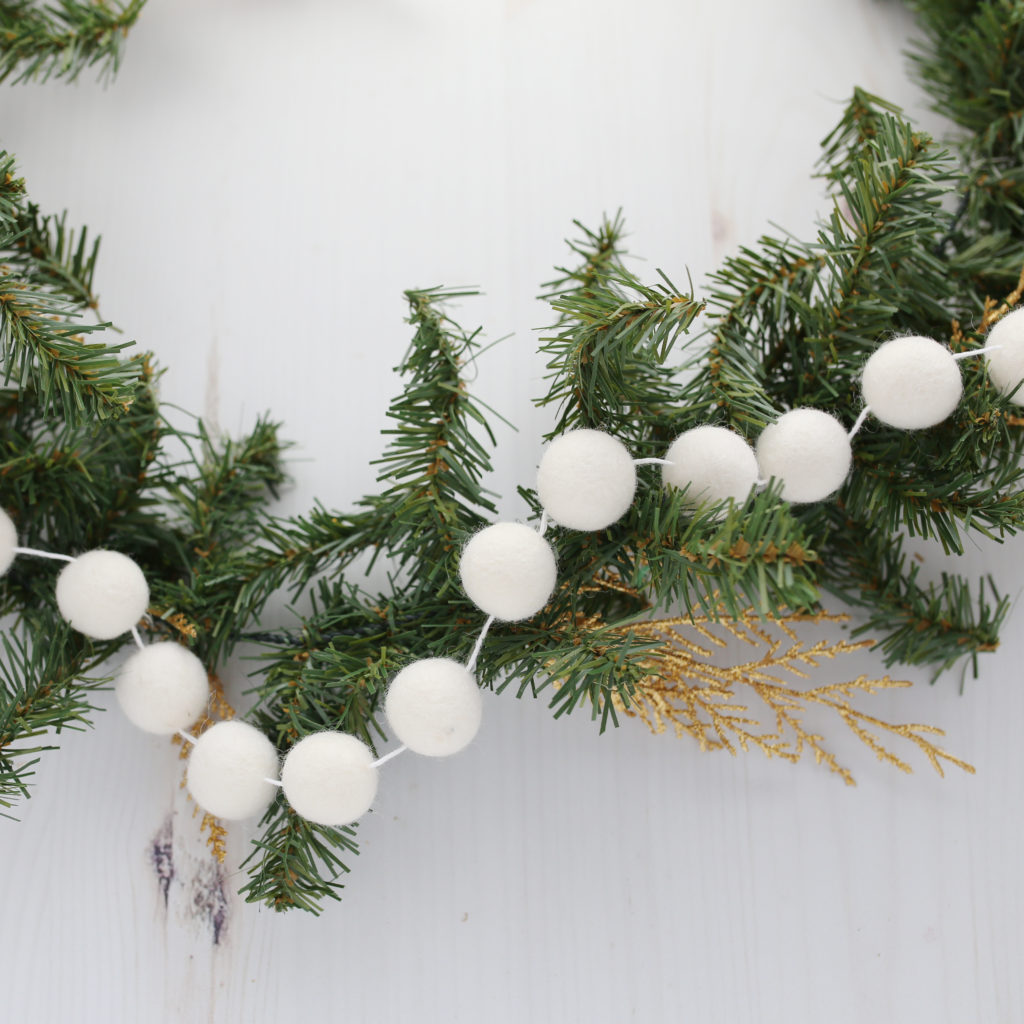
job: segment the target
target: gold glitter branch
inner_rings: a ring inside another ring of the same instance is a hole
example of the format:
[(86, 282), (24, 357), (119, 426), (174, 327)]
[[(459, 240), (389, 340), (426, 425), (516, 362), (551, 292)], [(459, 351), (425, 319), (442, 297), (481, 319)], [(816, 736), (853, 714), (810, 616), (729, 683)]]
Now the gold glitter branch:
[[(662, 618), (616, 630), (637, 640), (658, 643), (659, 648), (646, 663), (649, 673), (636, 687), (628, 703), (619, 694), (611, 697), (617, 711), (643, 720), (653, 732), (664, 733), (670, 724), (678, 736), (691, 735), (704, 750), (726, 749), (732, 753), (754, 749), (795, 762), (808, 752), (851, 785), (856, 784), (852, 775), (826, 747), (824, 737), (806, 726), (802, 717), (814, 707), (833, 712), (853, 734), (882, 760), (909, 774), (913, 768), (885, 746), (883, 739), (899, 738), (916, 746), (941, 776), (944, 761), (972, 774), (975, 768), (938, 747), (930, 737), (945, 735), (939, 728), (920, 724), (892, 724), (856, 708), (853, 699), (912, 685), (907, 681), (861, 676), (849, 681), (802, 689), (782, 676), (808, 678), (807, 667), (870, 647), (872, 642), (818, 641), (809, 645), (800, 640), (794, 627), (801, 624), (838, 624), (848, 617), (826, 613), (785, 615), (764, 620), (749, 612), (741, 618)], [(719, 634), (723, 630), (733, 639), (760, 649), (757, 657), (726, 668), (715, 663), (715, 653), (730, 643)], [(760, 701), (759, 715), (736, 696), (746, 690)]]

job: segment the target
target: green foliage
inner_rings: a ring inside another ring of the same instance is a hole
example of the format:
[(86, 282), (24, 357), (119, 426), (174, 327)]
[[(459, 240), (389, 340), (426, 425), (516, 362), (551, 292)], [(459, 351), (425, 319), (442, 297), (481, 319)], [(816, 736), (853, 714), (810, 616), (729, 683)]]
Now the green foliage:
[(999, 630), (1009, 610), (1009, 600), (998, 593), (991, 579), (983, 579), (975, 586), (954, 574), (942, 573), (939, 583), (924, 583), (919, 580), (920, 566), (905, 555), (902, 543), (862, 524), (845, 521), (839, 523), (830, 543), (830, 565), (825, 587), (866, 612), (854, 635), (884, 636), (880, 646), (888, 664), (929, 665), (941, 673), (968, 655), (976, 668), (978, 654), (998, 647)]
[(700, 315), (703, 305), (678, 289), (665, 275), (654, 287), (645, 285), (624, 267), (619, 245), (622, 229), (621, 216), (612, 221), (605, 221), (596, 232), (577, 224), (585, 239), (568, 244), (583, 261), (578, 268), (565, 271), (546, 296), (558, 318), (554, 334), (545, 338), (540, 349), (549, 355), (549, 391), (537, 404), (558, 404), (560, 413), (548, 439), (575, 428), (603, 428), (626, 440), (641, 441), (645, 424), (677, 405), (676, 369), (666, 364), (675, 343)]
[[(410, 660), (434, 655), (466, 659), (485, 621), (458, 586), (458, 553), (465, 540), (497, 515), (487, 485), (494, 414), (471, 397), (462, 372), (479, 350), (479, 333), (453, 321), (445, 304), (473, 293), (432, 289), (406, 292), (411, 332), (375, 491), (344, 511), (316, 506), (304, 517), (271, 518), (264, 504), (283, 479), (278, 426), (265, 419), (238, 442), (212, 437), (200, 423), (172, 428), (157, 405), (150, 359), (105, 342), (93, 280), (99, 242), (32, 207), (10, 157), (0, 154), (0, 344), (8, 386), (0, 392), (0, 499), (31, 546), (72, 552), (103, 545), (137, 558), (152, 584), (151, 632), (186, 639), (213, 669), (244, 641), (259, 648), (248, 716), (284, 754), (302, 737), (330, 727), (357, 735), (374, 749), (386, 738), (379, 704), (388, 680)], [(658, 458), (677, 434), (700, 423), (724, 423), (751, 440), (782, 411), (801, 405), (828, 409), (850, 428), (861, 410), (859, 378), (866, 357), (893, 333), (929, 334), (964, 352), (980, 348), (1002, 302), (1016, 305), (1024, 260), (1022, 5), (1005, 0), (917, 0), (928, 40), (915, 57), (918, 73), (938, 105), (966, 134), (945, 148), (908, 123), (896, 107), (859, 89), (823, 144), (820, 172), (832, 198), (814, 238), (766, 237), (729, 258), (711, 280), (707, 304), (663, 275), (644, 282), (627, 266), (622, 216), (611, 217), (569, 243), (572, 261), (545, 287), (553, 322), (543, 338), (553, 436), (577, 427), (601, 428), (621, 438), (636, 458)], [(637, 499), (621, 522), (590, 534), (550, 527), (559, 562), (559, 583), (546, 608), (526, 622), (493, 624), (475, 667), (481, 686), (546, 697), (554, 714), (589, 713), (604, 730), (647, 679), (657, 642), (634, 628), (655, 608), (715, 618), (814, 610), (826, 590), (862, 610), (861, 628), (878, 637), (886, 661), (944, 668), (993, 648), (1009, 605), (987, 580), (975, 583), (949, 573), (930, 585), (904, 551), (906, 536), (934, 539), (955, 556), (975, 533), (1002, 541), (1024, 524), (1021, 420), (987, 381), (980, 359), (962, 361), (965, 397), (949, 420), (927, 431), (901, 432), (870, 419), (854, 439), (854, 469), (835, 501), (790, 507), (772, 481), (740, 502), (694, 507), (686, 494), (662, 488), (657, 466), (641, 465)], [(0, 610), (14, 618), (0, 684), (0, 804), (27, 795), (32, 765), (51, 734), (89, 722), (95, 667), (124, 641), (97, 644), (69, 634), (53, 607), (53, 568), (18, 559), (5, 580)], [(356, 846), (356, 828), (331, 829), (306, 823), (277, 797), (248, 856), (244, 897), (274, 908), (316, 911), (339, 894)], [(5, 75), (77, 74), (89, 60), (70, 43), (60, 57), (5, 56)], [(266, 622), (268, 601), (283, 589), (304, 609), (282, 622)], [(382, 560), (391, 577), (381, 593), (357, 576)], [(72, 19), (102, 6), (66, 3), (39, 17)], [(542, 516), (536, 493), (523, 486), (524, 519)], [(1, 12), (28, 12), (29, 4), (0, 4)], [(133, 20), (142, 4), (130, 4), (117, 12)]]
[[(188, 640), (212, 668), (234, 648), (250, 616), (236, 605), (235, 561), (266, 519), (266, 497), (282, 479), (281, 446), (275, 425), (261, 419), (250, 436), (237, 442), (212, 439), (200, 422), (187, 432), (166, 422), (155, 394), (156, 373), (147, 353), (126, 360), (117, 354), (125, 345), (90, 345), (76, 338), (106, 327), (79, 322), (97, 306), (92, 282), (99, 242), (68, 228), (66, 218), (43, 216), (31, 202), (8, 154), (0, 157), (0, 330), (8, 386), (0, 389), (0, 505), (12, 516), (22, 545), (67, 555), (103, 546), (124, 552), (140, 563), (151, 585), (150, 630), (160, 636)], [(6, 574), (0, 594), (0, 613), (8, 617), (0, 696), (0, 798), (6, 806), (27, 793), (32, 767), (40, 752), (53, 746), (37, 738), (88, 724), (94, 710), (93, 693), (101, 681), (89, 674), (131, 637), (99, 643), (70, 632), (58, 613), (53, 594), (58, 565), (52, 561), (19, 556)]]
[(278, 911), (297, 909), (320, 914), (324, 898), (339, 900), (343, 884), (336, 879), (350, 871), (342, 858), (359, 853), (355, 826), (329, 828), (308, 822), (294, 813), (282, 798), (278, 798), (261, 821), (262, 835), (253, 840), (253, 849), (241, 867), (249, 869), (249, 879), (239, 891), (248, 902), (263, 903)]
[(298, 593), (327, 564), (339, 571), (365, 552), (384, 553), (420, 593), (429, 594), (445, 584), (439, 575), (446, 572), (459, 539), (490, 521), (496, 511), (481, 483), (491, 469), (487, 448), (478, 431), (493, 445), (493, 438), (484, 411), (468, 393), (460, 370), (478, 348), (478, 332), (468, 333), (442, 312), (441, 303), (474, 293), (434, 289), (405, 293), (415, 334), (398, 371), (408, 382), (387, 412), (395, 426), (383, 432), (393, 440), (376, 464), (383, 467), (378, 479), (387, 489), (358, 501), (352, 513), (332, 512), (317, 505), (308, 515), (265, 523), (259, 544), (239, 569), (241, 580), (240, 605), (262, 602), (268, 595), (286, 584)]
[(147, 0), (128, 0), (127, 4), (112, 0), (62, 0), (46, 5), (30, 0), (0, 0), (0, 82), (10, 81), (14, 83), (61, 78), (72, 82), (85, 70), (96, 67), (101, 78), (113, 77), (120, 63), (124, 38), (139, 16)]
[[(379, 461), (382, 490), (357, 502), (355, 513), (334, 515), (319, 507), (305, 517), (265, 524), (260, 543), (236, 577), (245, 581), (239, 593), (240, 606), (250, 610), (283, 584), (303, 591), (317, 573), (330, 572), (310, 594), (313, 606), (298, 628), (277, 637), (253, 636), (269, 644), (253, 719), (285, 750), (304, 736), (326, 728), (342, 729), (374, 746), (383, 734), (374, 717), (379, 696), (389, 676), (411, 659), (427, 655), (432, 646), (451, 654), (453, 625), (469, 621), (479, 628), (482, 618), (456, 585), (458, 551), (467, 536), (492, 520), (496, 512), (482, 484), (490, 468), (488, 445), (495, 443), (483, 411), (468, 393), (461, 371), (477, 348), (479, 331), (466, 331), (443, 312), (442, 303), (471, 293), (435, 289), (406, 292), (414, 337), (398, 369), (405, 381), (388, 414), (394, 425), (384, 432), (391, 442)], [(318, 897), (337, 897), (336, 872), (348, 869), (339, 857), (357, 850), (349, 830), (316, 829), (317, 844), (295, 843), (296, 833), (312, 839), (310, 827), (283, 806), (271, 814), (266, 837), (250, 858), (246, 896), (284, 910), (295, 905), (316, 910)], [(337, 575), (366, 550), (387, 558), (393, 575), (392, 592), (372, 596)]]
[(1016, 0), (911, 0), (925, 33), (913, 54), (913, 68), (934, 102), (934, 107), (963, 130), (956, 143), (961, 156), (961, 204), (942, 249), (965, 282), (973, 277), (985, 293), (996, 297), (1011, 290), (1020, 272), (1020, 241), (1024, 231), (1024, 167), (1020, 156), (1024, 148), (1024, 6)]
[(1021, 150), (1024, 97), (1024, 7), (1016, 0), (959, 0), (953, 3), (928, 0), (912, 2), (927, 36), (916, 48), (915, 71), (934, 101), (934, 108), (970, 133), (969, 148), (1003, 157), (1012, 163)]
[(470, 396), (459, 372), (475, 348), (478, 331), (467, 333), (442, 312), (443, 302), (473, 293), (435, 290), (406, 292), (415, 331), (409, 350), (398, 370), (407, 379), (402, 393), (387, 412), (396, 425), (382, 432), (393, 441), (376, 464), (384, 467), (377, 480), (388, 485), (381, 495), (366, 497), (361, 503), (378, 525), (378, 535), (398, 570), (406, 572), (414, 593), (444, 592), (451, 557), (464, 536), (486, 524), (497, 512), (481, 485), (484, 474), (492, 471), (486, 445), (473, 430), (480, 429), (492, 447), (495, 442), (484, 412)]
[(241, 640), (244, 628), (259, 614), (263, 604), (239, 605), (237, 569), (246, 562), (253, 533), (267, 521), (265, 507), (268, 496), (275, 496), (285, 476), (280, 462), (285, 448), (279, 438), (277, 425), (260, 417), (251, 433), (239, 441), (211, 438), (202, 422), (197, 422), (194, 433), (175, 432), (174, 437), (188, 453), (184, 461), (161, 480), (155, 497), (162, 519), (173, 526), (173, 574), (160, 573), (152, 584), (152, 611), (156, 624), (187, 636), (211, 670), (220, 664)]
[[(697, 408), (717, 410), (734, 428), (752, 435), (782, 410), (799, 406), (826, 408), (851, 427), (860, 410), (859, 374), (868, 355), (892, 334), (920, 334), (946, 340), (964, 352), (983, 344), (983, 332), (965, 333), (960, 323), (982, 323), (990, 284), (1014, 282), (1024, 266), (1024, 236), (1007, 234), (995, 242), (977, 208), (948, 202), (963, 187), (963, 170), (947, 152), (903, 120), (896, 108), (858, 89), (839, 124), (823, 143), (822, 176), (830, 183), (834, 206), (813, 241), (770, 237), (730, 259), (713, 278), (709, 353), (705, 369), (688, 386), (686, 400)], [(987, 382), (981, 360), (961, 362), (966, 394), (953, 416), (932, 430), (899, 431), (870, 419), (854, 441), (854, 468), (835, 505), (794, 508), (793, 513), (815, 538), (817, 583), (856, 603), (879, 602), (870, 624), (886, 652), (897, 660), (947, 667), (964, 655), (991, 648), (1006, 605), (989, 605), (985, 589), (948, 577), (946, 596), (920, 584), (900, 552), (904, 535), (937, 539), (949, 553), (962, 553), (968, 532), (1000, 540), (1017, 532), (1024, 521), (1020, 460), (1023, 440), (1011, 406)], [(890, 587), (880, 591), (872, 564), (886, 566)]]
[(33, 393), (44, 415), (56, 415), (69, 424), (111, 418), (123, 414), (145, 390), (146, 367), (143, 355), (123, 359), (122, 353), (135, 343), (120, 341), (110, 343), (89, 340), (111, 326), (106, 323), (83, 323), (82, 314), (98, 308), (92, 282), (100, 241), (89, 242), (87, 232), (68, 229), (65, 217), (41, 216), (37, 207), (26, 199), (23, 183), (13, 175), (13, 157), (0, 151), (0, 177), (6, 186), (0, 190), (0, 356), (4, 366), (4, 384)]
[(18, 801), (29, 796), (29, 783), (41, 753), (57, 748), (52, 739), (67, 729), (79, 730), (88, 725), (95, 707), (90, 701), (91, 694), (107, 680), (88, 675), (98, 658), (88, 658), (81, 640), (61, 623), (50, 634), (38, 629), (30, 630), (31, 639), (21, 632), (7, 631), (0, 639), (0, 807), (11, 808)]

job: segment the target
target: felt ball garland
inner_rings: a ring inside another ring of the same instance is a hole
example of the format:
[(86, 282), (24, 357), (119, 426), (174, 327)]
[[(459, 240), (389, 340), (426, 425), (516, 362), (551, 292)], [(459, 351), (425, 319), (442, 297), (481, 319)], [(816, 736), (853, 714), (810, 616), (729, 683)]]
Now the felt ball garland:
[(541, 504), (554, 522), (571, 529), (589, 531), (604, 529), (619, 520), (632, 504), (637, 484), (636, 468), (628, 451), (619, 440), (603, 432), (591, 429), (579, 429), (564, 434), (552, 441), (543, 454), (537, 471), (537, 491)]
[(923, 429), (936, 425), (946, 419), (959, 404), (963, 391), (961, 375), (956, 359), (946, 347), (929, 338), (916, 336), (894, 338), (882, 345), (867, 359), (862, 376), (862, 391), (865, 403), (876, 418), (890, 426), (902, 429)]
[(829, 413), (814, 408), (797, 408), (785, 413), (765, 428), (757, 440), (756, 454), (761, 473), (768, 478), (774, 477), (782, 481), (781, 498), (793, 503), (810, 503), (823, 500), (839, 489), (847, 477), (852, 461), (852, 451), (847, 431), (838, 420)]
[(1001, 318), (990, 331), (985, 351), (987, 356), (987, 371), (990, 379), (1002, 394), (1019, 406), (1024, 405), (1024, 387), (1020, 386), (1024, 378), (1024, 306)]
[(115, 690), (118, 703), (130, 722), (144, 731), (159, 735), (174, 735), (191, 726), (202, 714), (208, 702), (209, 688), (207, 673), (202, 663), (191, 651), (179, 644), (165, 641), (142, 647), (124, 663), (117, 678)]
[(274, 798), (278, 762), (277, 751), (268, 738), (253, 726), (240, 721), (228, 720), (214, 724), (196, 739), (188, 763), (188, 789), (197, 804), (212, 815), (227, 820), (240, 820), (262, 813)]
[(473, 536), (463, 549), (459, 567), (463, 587), (469, 599), (488, 615), (503, 621), (516, 621), (531, 617), (544, 607), (553, 592), (556, 581), (556, 562), (553, 549), (535, 530), (523, 524), (508, 522), (499, 522), (482, 530)]
[(284, 761), (281, 773), (281, 784), (285, 795), (294, 810), (308, 820), (325, 825), (344, 825), (355, 821), (368, 811), (376, 795), (378, 783), (378, 772), (371, 749), (352, 735), (334, 731), (323, 731), (305, 737), (292, 747)]
[(148, 585), (140, 568), (128, 557), (118, 552), (106, 550), (92, 550), (74, 559), (61, 571), (56, 584), (56, 599), (61, 614), (75, 630), (95, 639), (112, 639), (130, 630), (142, 617), (149, 602)]
[(188, 788), (195, 801), (210, 814), (232, 821), (263, 813), (280, 787), (295, 813), (321, 825), (346, 825), (368, 812), (377, 794), (379, 766), (406, 750), (430, 757), (446, 757), (465, 749), (476, 736), (482, 720), (482, 697), (473, 672), (491, 623), (527, 619), (546, 605), (557, 583), (557, 556), (544, 536), (550, 519), (566, 528), (589, 531), (609, 528), (630, 509), (637, 485), (636, 465), (661, 464), (663, 485), (681, 489), (688, 507), (743, 502), (755, 487), (777, 479), (784, 499), (797, 504), (822, 501), (841, 487), (852, 465), (852, 440), (869, 415), (897, 429), (925, 429), (946, 420), (963, 396), (958, 360), (984, 355), (989, 377), (1002, 394), (1024, 407), (1024, 306), (997, 321), (984, 348), (956, 355), (934, 340), (916, 336), (895, 338), (880, 345), (866, 362), (861, 378), (864, 407), (850, 431), (824, 409), (796, 408), (783, 413), (763, 430), (753, 447), (737, 433), (721, 426), (700, 425), (676, 437), (663, 458), (633, 459), (621, 441), (596, 429), (573, 430), (551, 441), (540, 459), (536, 485), (543, 512), (537, 529), (515, 522), (497, 522), (472, 536), (460, 554), (459, 573), (466, 595), (487, 617), (466, 664), (438, 657), (413, 661), (393, 677), (382, 705), (390, 730), (402, 746), (375, 761), (372, 749), (353, 735), (327, 730), (306, 736), (291, 748), (280, 767), (276, 748), (262, 732), (243, 721), (220, 721), (195, 738), (184, 731), (204, 713), (210, 695), (206, 669), (189, 650), (171, 641), (144, 645), (137, 629), (149, 603), (149, 588), (141, 569), (123, 553), (98, 549), (74, 557), (18, 546), (16, 528), (8, 515), (0, 509), (0, 576), (20, 554), (67, 562), (56, 582), (57, 608), (73, 628), (95, 639), (108, 640), (130, 631), (139, 649), (124, 662), (116, 681), (116, 697), (127, 718), (141, 730), (160, 735), (181, 735), (194, 745), (188, 763)]
[(385, 714), (392, 731), (404, 746), (415, 753), (435, 757), (449, 756), (464, 749), (476, 735), (482, 720), (482, 697), (473, 675), (467, 667), (451, 659), (429, 658), (413, 662), (400, 671), (391, 682), (385, 698)]
[(17, 552), (17, 532), (14, 523), (6, 513), (0, 510), (0, 575), (6, 574), (15, 559)]
[(759, 480), (760, 472), (755, 452), (743, 437), (731, 430), (720, 426), (702, 425), (686, 431), (677, 438), (668, 449), (662, 473), (663, 483), (685, 491), (687, 505), (695, 506), (705, 503), (720, 503), (731, 499), (737, 502), (744, 500)]

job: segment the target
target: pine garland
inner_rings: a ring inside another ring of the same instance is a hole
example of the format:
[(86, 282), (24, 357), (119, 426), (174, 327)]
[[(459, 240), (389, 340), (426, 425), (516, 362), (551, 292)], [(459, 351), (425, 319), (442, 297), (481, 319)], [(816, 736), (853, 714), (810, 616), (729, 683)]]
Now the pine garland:
[[(490, 412), (472, 398), (461, 371), (479, 347), (479, 332), (453, 322), (445, 303), (469, 294), (438, 289), (405, 293), (412, 336), (380, 461), (379, 489), (343, 512), (320, 507), (286, 520), (267, 514), (266, 499), (283, 480), (283, 444), (269, 419), (237, 442), (213, 439), (201, 423), (173, 428), (158, 407), (155, 364), (96, 318), (96, 240), (35, 208), (7, 153), (0, 158), (0, 340), (6, 377), (0, 396), (0, 502), (18, 524), (22, 544), (70, 552), (106, 545), (136, 558), (151, 582), (151, 632), (187, 642), (213, 673), (242, 642), (263, 650), (250, 719), (284, 752), (302, 737), (328, 727), (352, 733), (375, 748), (385, 736), (378, 704), (389, 679), (413, 658), (467, 656), (484, 619), (457, 583), (458, 552), (467, 538), (492, 521)], [(724, 262), (704, 300), (665, 277), (645, 284), (627, 266), (621, 217), (610, 218), (569, 244), (574, 262), (545, 287), (554, 322), (543, 340), (550, 375), (540, 403), (555, 410), (550, 438), (578, 426), (608, 430), (638, 458), (661, 456), (675, 435), (701, 423), (720, 423), (752, 438), (782, 411), (803, 404), (828, 409), (850, 427), (861, 409), (858, 377), (867, 356), (892, 333), (924, 333), (962, 352), (980, 348), (994, 319), (1020, 299), (1024, 250), (1024, 7), (1020, 0), (922, 0), (914, 4), (927, 34), (913, 61), (921, 82), (964, 134), (946, 151), (883, 100), (858, 90), (823, 146), (820, 170), (834, 201), (813, 240), (765, 237)], [(903, 549), (905, 535), (932, 538), (959, 554), (972, 533), (1003, 540), (1024, 524), (1020, 420), (974, 360), (964, 362), (965, 398), (947, 423), (910, 433), (872, 422), (856, 437), (854, 471), (835, 502), (790, 507), (771, 486), (725, 516), (688, 510), (647, 465), (635, 504), (620, 523), (593, 534), (553, 529), (561, 580), (549, 605), (531, 620), (493, 627), (476, 665), (481, 686), (547, 697), (555, 716), (585, 709), (602, 729), (651, 705), (657, 664), (671, 653), (655, 629), (637, 628), (655, 607), (675, 608), (704, 624), (817, 614), (824, 590), (863, 610), (861, 630), (878, 637), (886, 662), (946, 667), (994, 648), (1009, 605), (988, 580), (923, 585)], [(66, 629), (54, 605), (51, 574), (18, 561), (0, 588), (0, 611), (13, 617), (0, 682), (0, 804), (9, 808), (29, 793), (32, 765), (60, 731), (89, 723), (102, 664), (124, 641), (92, 642)], [(303, 821), (281, 796), (269, 808), (247, 860), (246, 899), (315, 912), (338, 893), (357, 847), (355, 826), (335, 830)], [(0, 49), (0, 78), (77, 74), (94, 61), (117, 61), (114, 28), (95, 30), (102, 7), (121, 31), (142, 8), (65, 3), (38, 17), (72, 19), (96, 45), (59, 45), (61, 34), (36, 22), (26, 3), (0, 4), (0, 26), (26, 42)], [(309, 595), (311, 611), (289, 626), (262, 622), (264, 605), (280, 589)], [(376, 594), (346, 573), (368, 551), (392, 568), (392, 588)], [(525, 486), (520, 493), (534, 516), (541, 514), (537, 496)]]

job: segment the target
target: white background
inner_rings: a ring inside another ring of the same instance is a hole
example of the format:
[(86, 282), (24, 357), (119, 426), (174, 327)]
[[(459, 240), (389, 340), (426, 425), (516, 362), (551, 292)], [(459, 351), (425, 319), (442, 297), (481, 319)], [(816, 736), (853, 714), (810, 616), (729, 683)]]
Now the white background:
[[(549, 415), (530, 404), (543, 389), (535, 332), (550, 316), (535, 299), (577, 217), (590, 224), (622, 205), (633, 252), (682, 281), (688, 266), (699, 285), (724, 256), (777, 223), (806, 236), (824, 202), (810, 174), (818, 147), (856, 83), (902, 104), (936, 128), (900, 57), (913, 26), (899, 4), (869, 0), (634, 0), (152, 0), (131, 37), (116, 84), (6, 88), (0, 94), (0, 142), (17, 154), (34, 199), (102, 232), (101, 309), (166, 366), (163, 395), (236, 434), (268, 408), (298, 445), (283, 512), (307, 509), (314, 496), (341, 508), (371, 489), (395, 366), (408, 340), (402, 289), (441, 284), (482, 287), (455, 315), (505, 341), (479, 360), (475, 390), (521, 428), (500, 430), (495, 481), (505, 515), (522, 515), (514, 484), (529, 481)], [(1024, 886), (1020, 869), (1024, 705), (1018, 613), (961, 697), (957, 675), (874, 700), (880, 715), (944, 726), (949, 748), (977, 765), (978, 776), (897, 773), (823, 721), (860, 784), (851, 789), (817, 766), (699, 752), (692, 742), (652, 736), (635, 721), (603, 737), (585, 717), (554, 723), (543, 703), (488, 697), (482, 736), (464, 755), (438, 763), (407, 756), (389, 763), (342, 901), (317, 918), (247, 907), (233, 894), (250, 830), (235, 826), (224, 880), (204, 849), (180, 785), (176, 750), (108, 714), (45, 759), (20, 823), (0, 823), (0, 963), (5, 1021), (294, 1021), (305, 1014), (357, 1021), (1015, 1022), (1024, 1019), (1020, 966)], [(956, 568), (972, 576), (989, 569), (1013, 593), (1023, 564), (1021, 542), (974, 551)], [(162, 828), (175, 864), (165, 907), (151, 856)], [(836, 678), (884, 671), (875, 655), (826, 669)], [(236, 698), (245, 685), (243, 665), (229, 682)]]

